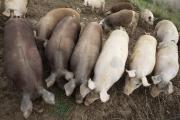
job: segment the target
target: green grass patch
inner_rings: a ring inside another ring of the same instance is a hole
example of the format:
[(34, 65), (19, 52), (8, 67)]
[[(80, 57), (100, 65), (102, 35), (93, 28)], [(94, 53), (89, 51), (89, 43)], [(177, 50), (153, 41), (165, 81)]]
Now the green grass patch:
[(58, 89), (57, 89), (55, 93), (57, 93), (56, 96), (56, 103), (55, 105), (51, 110), (53, 113), (54, 114), (60, 117), (65, 119), (66, 117), (67, 119), (68, 114), (73, 107), (74, 103), (73, 98), (71, 97), (66, 97), (64, 93), (64, 91), (62, 91)]
[(154, 13), (155, 17), (157, 17), (161, 19), (159, 20), (163, 19), (167, 19), (172, 21), (177, 27), (180, 32), (180, 11), (172, 11), (167, 8), (165, 4), (157, 5), (159, 4), (153, 4), (151, 0), (128, 0), (131, 2), (135, 5), (141, 10), (145, 9), (145, 8), (149, 9)]

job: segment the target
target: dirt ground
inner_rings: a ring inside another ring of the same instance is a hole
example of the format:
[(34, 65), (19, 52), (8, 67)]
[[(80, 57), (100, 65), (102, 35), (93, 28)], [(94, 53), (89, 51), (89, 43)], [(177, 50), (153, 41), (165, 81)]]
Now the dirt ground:
[[(140, 88), (131, 95), (127, 96), (122, 93), (122, 89), (124, 84), (124, 76), (111, 88), (109, 92), (111, 96), (110, 100), (106, 103), (102, 103), (99, 101), (97, 101), (88, 107), (83, 105), (79, 105), (75, 104), (74, 97), (65, 97), (64, 91), (55, 86), (55, 87), (49, 90), (53, 91), (56, 95), (56, 106), (51, 106), (46, 104), (40, 99), (34, 101), (34, 109), (31, 115), (27, 120), (59, 120), (63, 119), (76, 120), (180, 120), (180, 99), (179, 95), (180, 81), (180, 74), (173, 80), (173, 84), (175, 87), (175, 92), (171, 95), (167, 96), (163, 94), (156, 98), (152, 98), (149, 93), (150, 88)], [(0, 35), (0, 120), (23, 120), (22, 114), (20, 111), (20, 105), (21, 95), (16, 89), (12, 82), (6, 78), (3, 68), (4, 63), (2, 57), (3, 45), (2, 41), (3, 37), (3, 33), (1, 30)], [(50, 10), (54, 8), (65, 6), (70, 6), (75, 9), (81, 12), (81, 22), (86, 23), (92, 21), (99, 21), (103, 16), (89, 12), (82, 4), (83, 0), (30, 0), (28, 7), (28, 13), (27, 18), (35, 25), (38, 20), (43, 16)], [(136, 39), (146, 31), (143, 28), (139, 26), (134, 34), (130, 38), (130, 50), (131, 52)], [(123, 0), (106, 0), (106, 10), (112, 5)], [(0, 15), (0, 26), (4, 26), (5, 19)], [(106, 34), (104, 38), (106, 38)]]

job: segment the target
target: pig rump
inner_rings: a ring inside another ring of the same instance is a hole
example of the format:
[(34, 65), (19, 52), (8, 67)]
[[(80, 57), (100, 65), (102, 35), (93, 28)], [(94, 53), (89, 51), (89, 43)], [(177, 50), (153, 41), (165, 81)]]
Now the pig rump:
[(151, 91), (151, 95), (154, 97), (158, 96), (161, 92), (165, 92), (167, 94), (171, 94), (173, 91), (173, 86), (171, 81), (177, 74), (179, 69), (178, 54), (178, 48), (175, 42), (169, 41), (171, 42), (163, 42), (159, 43), (158, 47), (156, 63), (155, 68), (155, 74), (156, 75), (152, 76), (152, 80), (154, 84), (154, 85)]

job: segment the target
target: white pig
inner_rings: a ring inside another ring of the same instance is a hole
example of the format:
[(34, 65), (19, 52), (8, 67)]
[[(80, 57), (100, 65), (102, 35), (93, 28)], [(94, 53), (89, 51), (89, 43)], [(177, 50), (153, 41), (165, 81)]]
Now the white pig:
[(159, 22), (158, 22), (155, 28), (155, 33), (157, 37), (161, 42), (164, 41), (175, 41), (173, 42), (178, 43), (179, 37), (178, 31), (176, 27), (173, 22), (172, 22), (168, 20), (163, 20)]
[(156, 86), (154, 86), (151, 91), (151, 95), (154, 97), (158, 96), (160, 93), (161, 92), (165, 92), (169, 94), (171, 94), (173, 92), (173, 88), (171, 80), (177, 75), (179, 69), (178, 56), (178, 45), (177, 47), (176, 43), (169, 41), (171, 42), (162, 42), (158, 45), (158, 49), (156, 62), (155, 69), (155, 76), (152, 76), (153, 83), (158, 85)]
[(128, 75), (126, 78), (125, 83), (124, 92), (126, 95), (130, 95), (132, 92), (143, 84), (143, 86), (148, 86), (150, 85), (147, 80), (146, 76), (150, 74), (153, 70), (155, 65), (156, 57), (156, 51), (157, 41), (153, 36), (147, 35), (142, 35), (138, 40), (136, 44), (135, 45), (133, 52), (130, 58), (129, 69), (130, 70), (126, 70), (128, 74)]
[(105, 0), (84, 0), (84, 5), (87, 6), (91, 6), (92, 7), (92, 11), (94, 11), (95, 8), (101, 9), (103, 12), (105, 8)]
[[(90, 92), (96, 92), (96, 94), (99, 94), (100, 99), (102, 102), (106, 102), (109, 100), (110, 96), (107, 92), (113, 85), (114, 83), (118, 81), (124, 72), (126, 60), (127, 60), (128, 53), (128, 49), (129, 37), (126, 31), (122, 28), (119, 29), (121, 30), (114, 30), (110, 35), (110, 36), (106, 42), (100, 55), (97, 61), (94, 72), (94, 78), (92, 82), (91, 78), (88, 82), (88, 86), (92, 91)], [(87, 106), (95, 101), (88, 101), (92, 98), (87, 97), (85, 103)]]
[(10, 10), (13, 10), (14, 11), (14, 15), (17, 16), (23, 17), (22, 16), (24, 17), (25, 16), (27, 12), (27, 8), (28, 0), (5, 0), (5, 12), (4, 10), (3, 15), (7, 16), (8, 18), (10, 15)]

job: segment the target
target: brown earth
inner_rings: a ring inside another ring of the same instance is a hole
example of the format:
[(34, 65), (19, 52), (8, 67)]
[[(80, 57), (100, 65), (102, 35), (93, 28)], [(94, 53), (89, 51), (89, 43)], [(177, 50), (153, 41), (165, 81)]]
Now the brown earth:
[[(175, 87), (175, 92), (171, 95), (167, 96), (163, 94), (156, 98), (152, 98), (149, 93), (149, 88), (141, 88), (137, 90), (131, 95), (127, 96), (122, 93), (122, 88), (124, 84), (124, 77), (115, 84), (109, 92), (111, 96), (110, 100), (106, 103), (102, 103), (98, 101), (88, 107), (83, 105), (79, 105), (75, 104), (74, 97), (65, 97), (64, 91), (61, 90), (56, 87), (51, 89), (56, 95), (56, 105), (52, 106), (45, 104), (41, 99), (34, 101), (34, 109), (32, 114), (28, 120), (59, 120), (63, 119), (80, 120), (176, 120), (180, 119), (180, 99), (179, 95), (180, 81), (180, 74), (178, 74), (176, 78), (172, 81)], [(0, 120), (23, 120), (22, 114), (20, 111), (20, 105), (21, 95), (16, 89), (12, 82), (6, 78), (3, 68), (4, 63), (2, 59), (3, 44), (2, 41), (4, 32), (0, 31), (0, 92)], [(92, 13), (82, 5), (83, 0), (30, 0), (28, 7), (28, 13), (27, 18), (35, 25), (38, 20), (50, 10), (54, 8), (65, 6), (69, 6), (81, 12), (81, 22), (86, 23), (92, 21), (98, 21), (104, 17), (98, 14)], [(130, 51), (131, 51), (136, 39), (142, 34), (146, 31), (141, 26), (139, 26), (134, 34), (130, 36)], [(112, 5), (123, 0), (106, 0), (106, 10)], [(6, 19), (0, 15), (0, 26), (4, 25)], [(104, 35), (104, 39), (108, 36)]]

